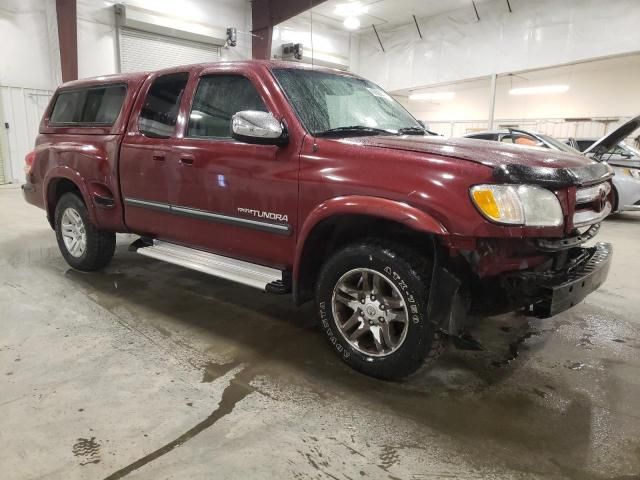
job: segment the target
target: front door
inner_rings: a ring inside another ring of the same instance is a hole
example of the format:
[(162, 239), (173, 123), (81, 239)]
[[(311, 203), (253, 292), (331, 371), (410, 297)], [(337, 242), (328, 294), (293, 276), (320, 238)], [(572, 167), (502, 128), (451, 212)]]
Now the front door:
[[(176, 143), (175, 154), (178, 164), (178, 173), (172, 209), (181, 218), (176, 221), (182, 226), (175, 231), (176, 241), (236, 258), (281, 268), (291, 265), (295, 247), (294, 232), (297, 221), (299, 155), (296, 146), (292, 144), (283, 147), (242, 143), (231, 138), (231, 116), (239, 111), (246, 110), (270, 111), (256, 84), (257, 80), (240, 74), (226, 72), (204, 75), (198, 79), (183, 136)], [(272, 112), (279, 119), (277, 112)]]
[(121, 188), (125, 209), (125, 222), (130, 230), (153, 237), (166, 238), (171, 237), (172, 219), (169, 206), (174, 192), (175, 159), (174, 154), (175, 134), (180, 104), (189, 76), (187, 72), (177, 72), (156, 77), (148, 80), (147, 90), (142, 90), (143, 97), (139, 101), (134, 111), (140, 111), (139, 115), (131, 120), (128, 132), (121, 145), (120, 158), (120, 170)]

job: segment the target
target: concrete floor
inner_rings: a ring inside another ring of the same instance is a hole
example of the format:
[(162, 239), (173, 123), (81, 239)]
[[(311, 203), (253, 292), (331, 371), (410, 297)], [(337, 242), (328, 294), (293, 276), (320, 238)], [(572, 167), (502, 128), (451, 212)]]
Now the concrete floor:
[(640, 478), (640, 321), (638, 314), (640, 215), (621, 215), (606, 222), (598, 239), (614, 242), (614, 263), (607, 283), (584, 303), (550, 320), (539, 321), (512, 314), (483, 320), (474, 333), (484, 346), (485, 351), (461, 351), (450, 347), (435, 365), (424, 368), (404, 383), (383, 383), (355, 373), (338, 360), (314, 326), (313, 308), (295, 309), (286, 297), (272, 296), (130, 253), (125, 249), (131, 238), (121, 237), (115, 259), (103, 273), (84, 274), (69, 269), (61, 257), (43, 212), (22, 202), (19, 189), (0, 186), (0, 463), (3, 479), (59, 478), (222, 479), (270, 478), (391, 479), (483, 478), (496, 479), (566, 478), (577, 479)]

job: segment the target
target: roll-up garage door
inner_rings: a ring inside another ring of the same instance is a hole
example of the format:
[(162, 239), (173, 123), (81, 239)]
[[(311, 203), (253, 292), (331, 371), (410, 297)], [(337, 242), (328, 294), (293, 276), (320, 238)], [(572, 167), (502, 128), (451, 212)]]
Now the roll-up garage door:
[(153, 70), (180, 65), (196, 63), (213, 62), (220, 60), (220, 47), (215, 45), (177, 38), (126, 28), (120, 28), (120, 37), (121, 72), (146, 71)]

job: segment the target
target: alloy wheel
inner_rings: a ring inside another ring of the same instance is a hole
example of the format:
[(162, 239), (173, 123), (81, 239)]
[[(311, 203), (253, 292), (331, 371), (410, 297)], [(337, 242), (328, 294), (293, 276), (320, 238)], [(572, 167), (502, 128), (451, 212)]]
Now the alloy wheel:
[(358, 268), (349, 271), (340, 278), (334, 288), (332, 298), (332, 309), (334, 318), (341, 334), (354, 348), (365, 355), (379, 357), (390, 355), (400, 347), (406, 338), (408, 327), (408, 312), (406, 304), (399, 290), (385, 275), (370, 269)]
[(77, 210), (71, 207), (67, 207), (63, 213), (61, 220), (61, 232), (65, 246), (70, 255), (76, 258), (78, 258), (82, 256), (86, 250), (87, 244), (87, 237), (85, 227), (81, 217)]

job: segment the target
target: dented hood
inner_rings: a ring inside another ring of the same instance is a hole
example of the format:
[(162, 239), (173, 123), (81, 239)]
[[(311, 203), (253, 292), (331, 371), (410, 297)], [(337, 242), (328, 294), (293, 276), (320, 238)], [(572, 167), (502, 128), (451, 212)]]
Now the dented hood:
[(483, 140), (463, 138), (445, 138), (432, 136), (396, 136), (378, 135), (342, 139), (341, 142), (376, 148), (383, 148), (451, 157), (482, 164), (493, 169), (496, 181), (519, 183), (535, 183), (551, 187), (595, 183), (611, 176), (610, 170), (607, 166), (583, 156), (537, 147), (509, 145)]

